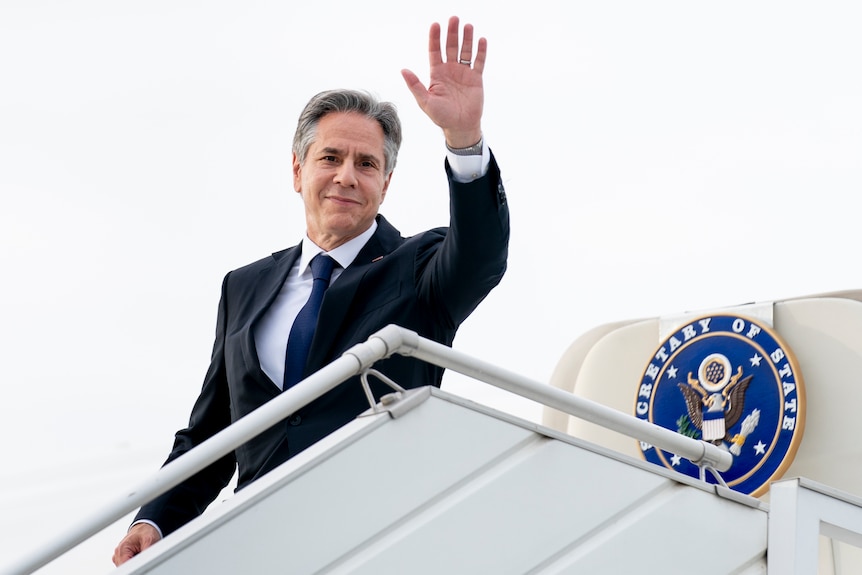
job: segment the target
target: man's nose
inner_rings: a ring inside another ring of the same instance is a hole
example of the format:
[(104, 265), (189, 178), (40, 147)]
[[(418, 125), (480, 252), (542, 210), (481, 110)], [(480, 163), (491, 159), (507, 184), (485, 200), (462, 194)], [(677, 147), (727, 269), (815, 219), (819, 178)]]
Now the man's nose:
[(340, 185), (347, 187), (351, 187), (355, 186), (357, 181), (355, 168), (353, 164), (349, 162), (345, 162), (341, 164), (336, 172), (336, 176), (335, 181)]

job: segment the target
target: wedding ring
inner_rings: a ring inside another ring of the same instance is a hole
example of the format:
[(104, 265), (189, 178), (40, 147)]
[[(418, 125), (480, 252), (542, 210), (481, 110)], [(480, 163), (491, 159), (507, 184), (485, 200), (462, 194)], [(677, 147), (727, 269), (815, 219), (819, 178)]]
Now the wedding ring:
[(458, 62), (460, 63), (458, 64), (470, 65), (471, 63), (471, 61), (462, 59), (459, 58)]

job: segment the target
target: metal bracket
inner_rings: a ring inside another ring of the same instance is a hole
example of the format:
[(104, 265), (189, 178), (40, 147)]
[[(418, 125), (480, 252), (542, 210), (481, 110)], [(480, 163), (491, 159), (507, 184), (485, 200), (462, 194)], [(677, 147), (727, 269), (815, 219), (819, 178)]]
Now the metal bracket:
[[(373, 414), (388, 412), (393, 418), (397, 418), (409, 411), (426, 400), (431, 394), (430, 390), (431, 386), (426, 386), (409, 390), (402, 387), (376, 369), (366, 368), (360, 375), (360, 380)], [(368, 375), (372, 375), (396, 391), (381, 396), (379, 403), (375, 401), (368, 382)]]
[(397, 418), (410, 411), (428, 399), (431, 395), (432, 386), (424, 386), (418, 388), (410, 389), (403, 392), (395, 392), (381, 397), (381, 402), (392, 418)]
[(726, 483), (719, 473), (715, 468), (710, 465), (699, 465), (700, 474), (700, 480), (706, 483), (706, 471), (709, 471), (716, 480), (719, 485), (726, 488), (728, 487)]
[(396, 394), (391, 394), (381, 397), (381, 403), (387, 396), (405, 393), (406, 389), (402, 387), (386, 376), (377, 370), (370, 368), (364, 368), (360, 375), (360, 380), (368, 402), (372, 410), (376, 413), (384, 410), (379, 408), (372, 394), (368, 380), (368, 375), (372, 375), (394, 390)]

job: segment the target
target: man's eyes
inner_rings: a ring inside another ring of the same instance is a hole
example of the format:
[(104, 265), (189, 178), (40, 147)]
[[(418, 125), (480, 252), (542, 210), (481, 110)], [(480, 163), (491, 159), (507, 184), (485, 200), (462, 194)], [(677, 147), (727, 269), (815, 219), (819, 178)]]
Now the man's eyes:
[[(358, 161), (357, 166), (366, 169), (377, 169), (377, 163), (371, 160), (363, 160), (359, 162)], [(325, 155), (321, 157), (321, 161), (329, 163), (339, 163), (342, 161), (339, 157), (332, 155)]]

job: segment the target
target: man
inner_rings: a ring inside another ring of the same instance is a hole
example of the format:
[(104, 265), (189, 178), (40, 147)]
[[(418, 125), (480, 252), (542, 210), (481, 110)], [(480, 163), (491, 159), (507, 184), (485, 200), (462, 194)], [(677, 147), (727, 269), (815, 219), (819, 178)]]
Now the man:
[[(187, 428), (178, 432), (168, 461), (173, 460), (323, 366), (391, 322), (450, 346), (459, 325), (501, 279), (506, 267), (509, 232), (508, 209), (497, 166), (482, 138), (483, 74), (487, 45), (484, 37), (478, 40), (473, 58), (473, 26), (466, 24), (459, 48), (459, 19), (450, 18), (443, 60), (440, 25), (433, 24), (429, 33), (430, 83), (427, 90), (414, 73), (403, 69), (402, 74), (421, 109), (442, 129), (447, 147), (446, 171), (450, 182), (450, 225), (405, 239), (378, 212), (390, 184), (401, 138), (400, 122), (392, 104), (378, 102), (363, 92), (340, 90), (324, 92), (312, 98), (300, 116), (293, 146), (294, 185), (305, 206), (307, 236), (301, 244), (229, 273), (223, 283), (212, 360)], [(240, 489), (351, 420), (369, 407), (357, 378), (352, 378), (141, 509), (131, 529), (115, 550), (113, 560), (117, 566), (200, 514), (227, 484), (238, 466)], [(414, 359), (394, 355), (375, 367), (404, 387), (441, 384), (442, 369)], [(305, 321), (304, 303), (323, 293), (313, 335), (305, 336), (311, 349), (293, 368), (290, 354), (297, 348), (292, 329)], [(318, 255), (328, 262), (325, 278), (316, 278)], [(325, 292), (311, 286), (329, 281)], [(386, 390), (371, 382), (377, 397)]]

